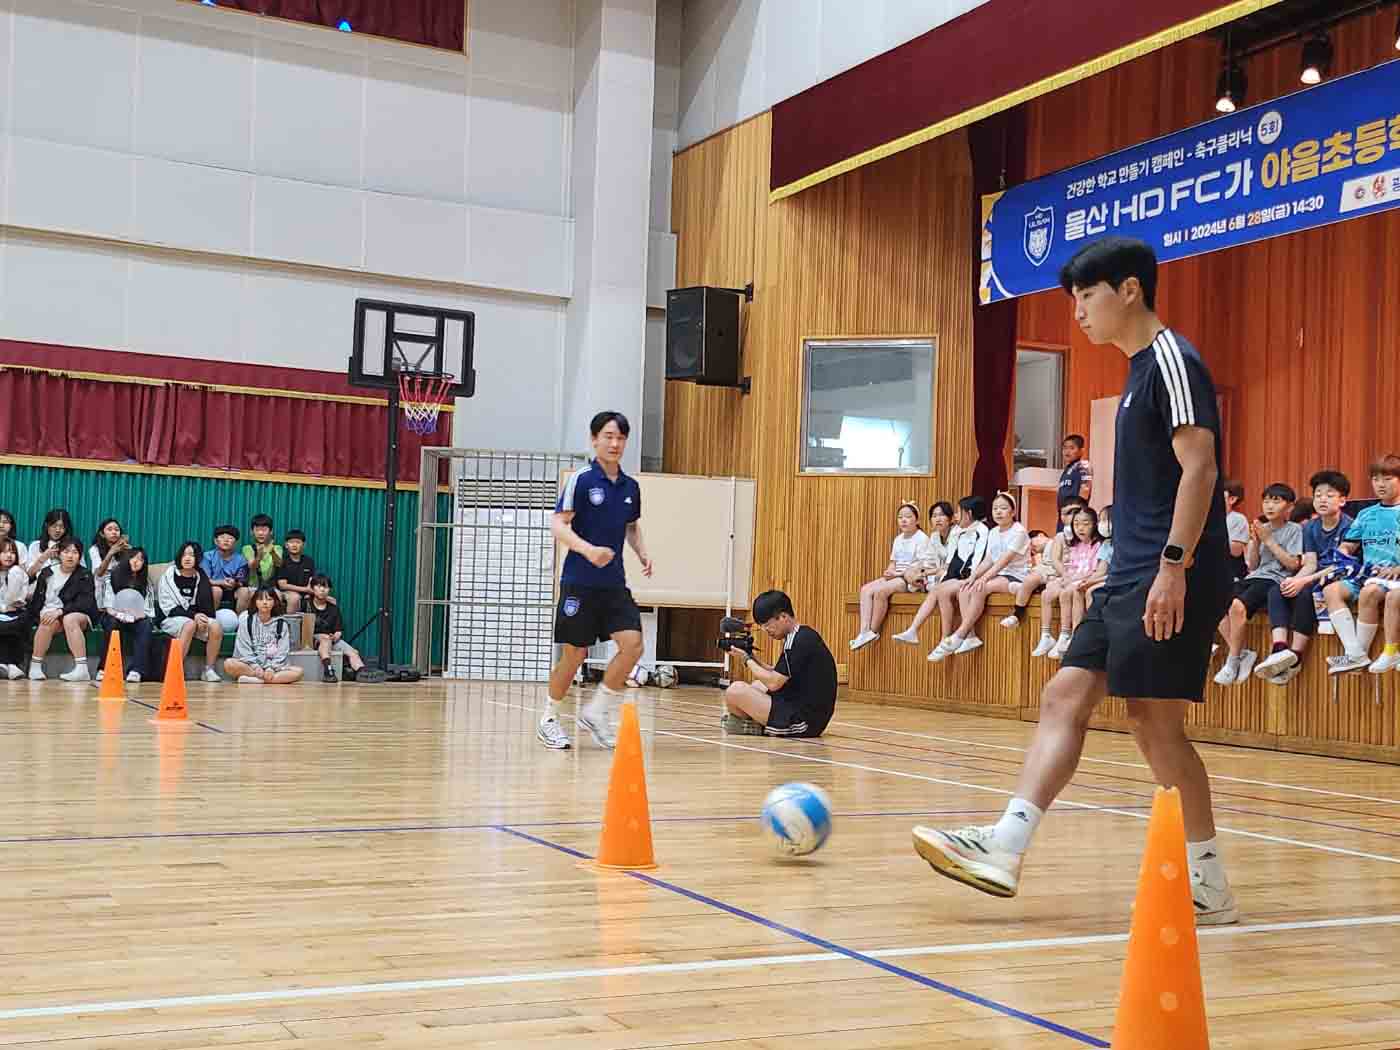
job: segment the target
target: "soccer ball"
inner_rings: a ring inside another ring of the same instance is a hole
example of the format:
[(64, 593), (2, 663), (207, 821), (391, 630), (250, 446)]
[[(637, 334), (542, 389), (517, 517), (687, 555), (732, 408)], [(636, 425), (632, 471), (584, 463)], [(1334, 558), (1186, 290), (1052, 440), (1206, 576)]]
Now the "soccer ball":
[(659, 688), (672, 688), (677, 684), (678, 676), (676, 668), (666, 663), (655, 667), (654, 677), (655, 683)]
[(810, 854), (821, 848), (831, 833), (830, 799), (824, 790), (807, 783), (796, 782), (786, 784), (774, 789), (764, 801), (761, 818), (762, 828), (776, 850), (785, 855), (798, 856)]
[(633, 670), (629, 676), (628, 683), (633, 683), (638, 687), (645, 687), (652, 676), (645, 666), (638, 664)]

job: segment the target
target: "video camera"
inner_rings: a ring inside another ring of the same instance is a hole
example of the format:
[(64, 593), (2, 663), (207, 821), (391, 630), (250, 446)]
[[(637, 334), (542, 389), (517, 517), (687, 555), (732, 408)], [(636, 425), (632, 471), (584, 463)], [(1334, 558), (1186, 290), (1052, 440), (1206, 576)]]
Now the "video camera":
[(720, 621), (720, 637), (717, 643), (719, 648), (726, 653), (732, 649), (739, 649), (751, 657), (753, 653), (754, 641), (750, 633), (748, 623), (735, 617), (727, 616)]

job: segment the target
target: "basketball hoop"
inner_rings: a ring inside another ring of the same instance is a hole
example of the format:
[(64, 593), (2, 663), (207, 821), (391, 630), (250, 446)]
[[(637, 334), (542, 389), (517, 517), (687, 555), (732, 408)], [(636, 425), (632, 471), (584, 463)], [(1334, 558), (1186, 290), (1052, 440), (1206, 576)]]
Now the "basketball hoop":
[(433, 433), (436, 429), (440, 411), (450, 398), (453, 377), (449, 375), (435, 375), (401, 370), (398, 375), (401, 399), (405, 425), (409, 430), (421, 436)]

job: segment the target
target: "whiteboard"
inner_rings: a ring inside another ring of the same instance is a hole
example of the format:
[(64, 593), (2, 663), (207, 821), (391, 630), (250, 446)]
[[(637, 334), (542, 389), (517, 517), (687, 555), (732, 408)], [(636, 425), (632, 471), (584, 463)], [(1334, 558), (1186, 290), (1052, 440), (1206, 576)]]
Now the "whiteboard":
[[(631, 547), (624, 547), (624, 564), (628, 584), (638, 605), (683, 608), (748, 608), (750, 601), (756, 504), (756, 481), (749, 479), (651, 473), (634, 474), (642, 493), (641, 530), (655, 570), (650, 580), (642, 574), (640, 563)], [(558, 561), (561, 569), (567, 550), (560, 545)], [(731, 507), (734, 551), (730, 557)], [(568, 480), (567, 473), (560, 478), (560, 491)]]

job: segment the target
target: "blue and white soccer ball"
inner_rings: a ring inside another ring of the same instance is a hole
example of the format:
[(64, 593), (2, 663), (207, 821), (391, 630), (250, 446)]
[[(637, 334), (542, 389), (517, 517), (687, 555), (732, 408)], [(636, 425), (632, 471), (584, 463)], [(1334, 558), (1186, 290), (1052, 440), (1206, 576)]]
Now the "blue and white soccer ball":
[(832, 825), (830, 799), (824, 790), (808, 783), (794, 782), (775, 788), (766, 798), (762, 810), (761, 821), (764, 832), (779, 852), (791, 856), (798, 856), (810, 854), (821, 848), (829, 837)]

